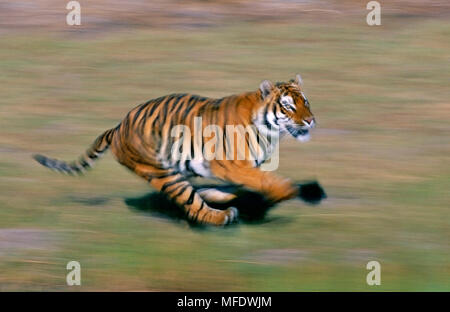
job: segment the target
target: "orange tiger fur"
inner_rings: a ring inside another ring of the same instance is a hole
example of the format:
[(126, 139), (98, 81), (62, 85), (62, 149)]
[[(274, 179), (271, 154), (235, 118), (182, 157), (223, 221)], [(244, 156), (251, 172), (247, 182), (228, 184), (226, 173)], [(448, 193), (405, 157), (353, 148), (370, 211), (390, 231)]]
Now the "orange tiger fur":
[[(233, 196), (206, 191), (198, 192), (187, 179), (192, 176), (206, 176), (213, 177), (247, 187), (260, 192), (273, 202), (289, 199), (296, 196), (300, 189), (288, 179), (282, 178), (270, 172), (260, 170), (259, 164), (247, 159), (241, 160), (223, 158), (197, 162), (187, 160), (174, 163), (169, 161), (171, 150), (174, 139), (169, 133), (175, 125), (186, 125), (193, 129), (195, 117), (202, 116), (202, 129), (208, 125), (217, 125), (223, 129), (228, 125), (255, 125), (259, 134), (271, 127), (282, 134), (289, 133), (298, 138), (305, 138), (310, 128), (314, 127), (314, 118), (310, 110), (308, 101), (301, 90), (301, 79), (298, 74), (296, 79), (286, 83), (278, 83), (274, 85), (268, 81), (263, 81), (258, 91), (229, 96), (219, 99), (207, 98), (189, 94), (174, 94), (151, 100), (132, 109), (117, 127), (104, 132), (78, 161), (68, 163), (38, 155), (33, 157), (43, 165), (53, 169), (71, 174), (78, 174), (91, 167), (94, 161), (110, 147), (113, 154), (119, 162), (147, 180), (157, 190), (164, 193), (184, 209), (189, 219), (201, 223), (221, 225), (236, 221), (238, 213), (234, 206), (224, 210), (212, 209), (202, 197), (219, 201), (229, 199)], [(237, 141), (235, 141), (234, 157), (238, 151)], [(223, 144), (228, 144), (230, 138), (226, 137)], [(203, 144), (207, 142), (210, 138), (205, 138)]]

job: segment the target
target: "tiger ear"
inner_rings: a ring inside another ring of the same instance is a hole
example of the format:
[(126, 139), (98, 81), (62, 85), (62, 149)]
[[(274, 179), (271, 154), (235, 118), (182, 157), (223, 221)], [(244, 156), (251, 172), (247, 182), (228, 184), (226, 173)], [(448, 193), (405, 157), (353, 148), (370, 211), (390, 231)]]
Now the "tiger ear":
[(303, 81), (301, 76), (299, 75), (301, 74), (296, 74), (295, 81), (296, 84), (300, 87), (304, 86), (303, 85)]
[(273, 90), (274, 86), (269, 80), (266, 80), (262, 81), (259, 87), (262, 94), (263, 99), (270, 94), (271, 91)]

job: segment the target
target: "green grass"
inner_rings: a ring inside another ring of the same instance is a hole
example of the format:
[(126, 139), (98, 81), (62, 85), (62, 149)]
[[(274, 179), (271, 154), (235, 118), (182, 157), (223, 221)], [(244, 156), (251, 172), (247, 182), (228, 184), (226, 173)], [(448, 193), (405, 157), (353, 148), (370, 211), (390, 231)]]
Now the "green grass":
[[(343, 291), (449, 290), (449, 188), (450, 184), (448, 127), (449, 123), (449, 23), (442, 20), (392, 19), (393, 26), (371, 27), (332, 20), (328, 23), (249, 23), (190, 30), (136, 30), (89, 38), (55, 34), (3, 35), (0, 55), (0, 290), (108, 290), (277, 291), (320, 290)], [(318, 206), (309, 206), (299, 201), (289, 201), (270, 211), (267, 222), (260, 224), (242, 224), (222, 229), (194, 229), (184, 223), (134, 211), (125, 205), (124, 198), (138, 197), (152, 191), (147, 184), (118, 164), (109, 155), (91, 172), (81, 179), (62, 176), (46, 170), (30, 158), (36, 152), (68, 160), (76, 157), (104, 130), (117, 124), (130, 108), (148, 99), (174, 92), (190, 92), (216, 97), (256, 89), (262, 79), (283, 80), (292, 79), (297, 71), (304, 77), (306, 91), (319, 124), (310, 143), (300, 144), (289, 139), (281, 145), (279, 174), (298, 180), (318, 179), (330, 197)], [(82, 288), (70, 288), (65, 285), (66, 263), (72, 260), (80, 261), (82, 270)], [(382, 270), (382, 286), (366, 286), (366, 263), (372, 260), (380, 261)]]

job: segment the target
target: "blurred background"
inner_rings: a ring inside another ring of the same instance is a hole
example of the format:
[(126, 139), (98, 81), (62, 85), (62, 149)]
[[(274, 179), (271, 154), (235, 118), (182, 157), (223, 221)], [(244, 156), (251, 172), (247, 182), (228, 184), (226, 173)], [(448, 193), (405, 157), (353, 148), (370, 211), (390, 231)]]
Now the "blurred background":
[[(155, 1), (81, 0), (81, 26), (66, 25), (67, 2), (53, 0), (0, 2), (0, 291), (114, 291), (374, 291), (448, 291), (450, 274), (449, 247), (450, 125), (449, 85), (450, 71), (450, 6), (448, 1), (381, 1), (381, 26), (367, 26), (367, 1), (238, 0), (228, 1)], [(273, 208), (262, 221), (223, 228), (192, 229), (185, 221), (129, 205), (154, 192), (147, 183), (115, 162), (109, 153), (85, 177), (69, 177), (48, 171), (30, 158), (35, 152), (67, 160), (75, 159), (104, 130), (116, 125), (132, 107), (149, 99), (175, 92), (187, 92), (215, 97), (255, 90), (263, 79), (282, 82), (300, 72), (318, 124), (311, 141), (303, 145), (289, 139), (281, 144), (279, 174), (298, 181), (318, 179), (329, 197), (319, 205), (312, 206), (295, 199)], [(73, 259), (81, 264), (81, 287), (66, 286), (66, 264)], [(381, 286), (366, 285), (367, 263), (373, 259), (381, 263)]]

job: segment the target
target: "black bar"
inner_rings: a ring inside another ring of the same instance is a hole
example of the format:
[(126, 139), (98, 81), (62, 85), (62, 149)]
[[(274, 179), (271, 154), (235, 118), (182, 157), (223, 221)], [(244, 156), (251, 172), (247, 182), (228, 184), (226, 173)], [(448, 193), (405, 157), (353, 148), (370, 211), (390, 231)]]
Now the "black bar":
[(306, 293), (284, 292), (223, 292), (219, 293), (181, 292), (110, 293), (90, 292), (48, 292), (44, 293), (0, 293), (0, 298), (2, 305), (6, 305), (9, 301), (15, 309), (31, 304), (36, 307), (54, 308), (63, 308), (67, 307), (81, 311), (88, 309), (103, 309), (108, 308), (121, 309), (125, 312), (137, 309), (141, 311), (255, 311), (310, 311), (341, 308), (363, 311), (374, 309), (385, 311), (394, 301), (402, 306), (403, 310), (410, 305), (416, 307), (420, 305), (428, 306), (431, 302), (434, 306), (438, 304), (438, 300), (448, 302), (448, 293), (400, 293), (388, 292), (340, 293), (336, 292), (330, 293), (310, 292)]

